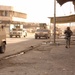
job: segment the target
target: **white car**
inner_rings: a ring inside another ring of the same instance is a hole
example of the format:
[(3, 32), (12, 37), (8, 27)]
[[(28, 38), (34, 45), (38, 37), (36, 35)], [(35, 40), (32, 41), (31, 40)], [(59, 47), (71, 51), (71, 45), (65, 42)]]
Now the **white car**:
[(24, 29), (19, 29), (13, 28), (12, 32), (11, 30), (10, 33), (10, 37), (14, 37), (12, 36), (18, 37), (16, 36), (21, 37), (26, 37), (27, 36), (27, 32), (26, 29), (22, 28)]

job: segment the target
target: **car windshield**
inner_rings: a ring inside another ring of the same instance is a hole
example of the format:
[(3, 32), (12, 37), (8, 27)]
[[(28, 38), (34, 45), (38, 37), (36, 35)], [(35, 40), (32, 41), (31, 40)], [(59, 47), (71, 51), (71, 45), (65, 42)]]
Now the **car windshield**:
[(38, 29), (37, 32), (48, 32), (48, 30), (43, 29), (42, 31), (42, 29)]
[(13, 31), (22, 31), (22, 29), (14, 29), (13, 27)]
[(18, 31), (22, 31), (22, 29), (17, 29)]
[(14, 31), (16, 31), (16, 29), (11, 29)]

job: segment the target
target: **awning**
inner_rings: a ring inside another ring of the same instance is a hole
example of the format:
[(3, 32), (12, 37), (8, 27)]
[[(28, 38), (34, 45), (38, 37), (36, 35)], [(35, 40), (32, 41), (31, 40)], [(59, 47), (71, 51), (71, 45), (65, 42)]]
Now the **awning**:
[(61, 5), (62, 5), (67, 2), (72, 1), (74, 6), (74, 11), (75, 9), (75, 0), (57, 0), (57, 2)]
[[(75, 15), (69, 15), (71, 16), (66, 16), (56, 17), (56, 23), (64, 23), (75, 22)], [(51, 23), (54, 23), (54, 17), (47, 17), (49, 18)]]
[(70, 1), (75, 1), (75, 0), (57, 0), (57, 2), (61, 5), (62, 5), (67, 2)]

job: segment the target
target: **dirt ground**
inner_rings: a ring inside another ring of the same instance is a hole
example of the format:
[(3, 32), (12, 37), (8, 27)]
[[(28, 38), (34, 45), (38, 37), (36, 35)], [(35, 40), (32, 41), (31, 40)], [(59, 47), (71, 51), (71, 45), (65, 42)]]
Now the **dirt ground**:
[(26, 53), (21, 53), (21, 54), (14, 57), (8, 58), (9, 59), (5, 59), (1, 61), (0, 62), (0, 75), (75, 75), (75, 46), (73, 45), (72, 44), (71, 48), (67, 49), (66, 50), (65, 45), (54, 46), (49, 44), (43, 44), (38, 47)]

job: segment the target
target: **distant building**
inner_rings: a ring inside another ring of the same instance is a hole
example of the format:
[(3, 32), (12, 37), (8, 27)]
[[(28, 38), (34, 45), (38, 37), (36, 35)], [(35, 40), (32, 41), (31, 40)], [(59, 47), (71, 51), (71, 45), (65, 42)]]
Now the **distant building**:
[(12, 24), (16, 25), (20, 24), (18, 25), (25, 24), (25, 21), (27, 17), (27, 14), (22, 12), (20, 12), (16, 10), (13, 10), (15, 9), (11, 6), (6, 6), (0, 5), (0, 25), (2, 25), (6, 26), (6, 33), (10, 32), (9, 31), (9, 26)]
[(21, 24), (25, 23), (25, 19), (27, 18), (27, 14), (22, 12), (19, 12), (15, 10), (14, 9), (12, 6), (2, 6), (1, 4), (0, 9), (0, 24)]

